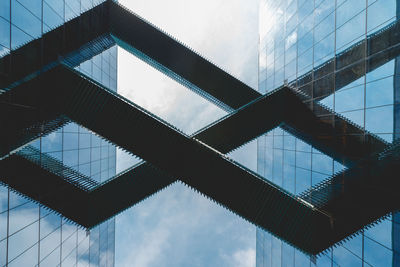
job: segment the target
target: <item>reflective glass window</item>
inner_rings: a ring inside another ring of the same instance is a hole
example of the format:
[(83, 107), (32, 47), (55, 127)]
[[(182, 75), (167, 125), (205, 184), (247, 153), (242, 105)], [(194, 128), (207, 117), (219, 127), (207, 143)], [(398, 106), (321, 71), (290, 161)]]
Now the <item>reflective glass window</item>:
[(11, 209), (18, 206), (29, 203), (30, 201), (20, 195), (16, 193), (12, 190), (10, 190), (9, 193), (9, 208)]
[(63, 259), (62, 259), (65, 264), (70, 263), (73, 261), (75, 264), (76, 258), (76, 242), (77, 234), (76, 227), (71, 231), (66, 230), (63, 225), (62, 232), (63, 237), (62, 235), (63, 240), (62, 247), (62, 255)]
[[(37, 262), (38, 249), (38, 245), (37, 244), (30, 247), (29, 247), (21, 254), (16, 258), (10, 259), (10, 247), (9, 250), (9, 258), (8, 267), (34, 266), (33, 265)], [(18, 246), (19, 242), (23, 242), (20, 240), (16, 241), (14, 238), (10, 238), (10, 241), (9, 246)], [(12, 244), (11, 242), (12, 239)], [(11, 251), (13, 250), (12, 248)]]
[(83, 133), (79, 134), (79, 149), (85, 148), (89, 148), (91, 145), (91, 135), (89, 134), (88, 134)]
[(16, 1), (11, 1), (12, 5), (11, 10), (11, 16), (12, 14), (11, 22), (21, 30), (25, 31), (24, 32), (32, 37), (37, 37), (41, 35), (41, 23), (38, 17), (37, 17), (26, 8)]
[(364, 110), (357, 110), (355, 111), (351, 111), (341, 112), (340, 114), (346, 118), (350, 120), (354, 123), (361, 127), (363, 127), (364, 123)]
[(92, 161), (96, 161), (100, 159), (100, 147), (92, 147), (91, 150), (91, 159)]
[(90, 162), (90, 149), (80, 149), (79, 152), (79, 164), (82, 164)]
[(63, 127), (63, 131), (66, 132), (75, 132), (75, 133), (79, 131), (79, 127), (76, 123), (70, 122), (72, 123), (69, 123)]
[(310, 264), (310, 260), (309, 256), (308, 256), (304, 254), (298, 250), (296, 250), (295, 253), (295, 266), (298, 267), (309, 266)]
[(79, 148), (78, 143), (78, 134), (76, 133), (65, 133), (64, 131), (63, 140), (63, 149), (66, 150), (70, 150), (77, 149)]
[(60, 255), (60, 239), (61, 237), (60, 228), (57, 228), (54, 230), (42, 239), (40, 243), (40, 260), (44, 266), (57, 266), (58, 263), (59, 265)]
[(36, 204), (32, 202), (28, 202), (28, 203), (16, 207), (12, 209), (10, 209), (9, 214), (9, 234), (12, 234), (28, 226), (37, 222), (39, 218), (39, 210), (37, 204)]
[(323, 64), (328, 60), (334, 56), (335, 42), (335, 35), (336, 34), (332, 33), (316, 44), (315, 43), (314, 52), (314, 58), (315, 64), (313, 65), (317, 66), (321, 64)]
[(34, 38), (25, 32), (21, 30), (17, 27), (13, 25), (11, 27), (11, 49), (15, 49), (28, 42)]
[(347, 89), (338, 91), (335, 94), (335, 111), (337, 112), (341, 112), (355, 110), (364, 108), (364, 87), (365, 86), (361, 85), (360, 86), (356, 86), (352, 88)]
[(43, 153), (50, 152), (57, 152), (62, 150), (62, 142), (63, 138), (62, 133), (57, 132), (53, 132), (42, 138), (41, 147), (42, 147), (42, 151)]
[(318, 4), (320, 3), (315, 3), (316, 6), (315, 11), (315, 25), (318, 25), (328, 17), (332, 16), (335, 6), (335, 2), (333, 1), (326, 0), (322, 2), (324, 3)]
[(375, 1), (370, 5), (368, 7), (367, 16), (367, 32), (372, 31), (385, 26), (390, 23), (396, 19), (396, 2), (398, 1), (393, 1), (377, 0), (379, 1)]
[(332, 169), (333, 160), (328, 156), (324, 154), (320, 153), (312, 153), (312, 170), (315, 171), (328, 175), (332, 175), (333, 167)]
[(386, 247), (383, 246), (374, 240), (366, 236), (364, 239), (364, 258), (367, 263), (372, 266), (382, 267), (387, 266), (392, 266), (392, 251)]
[(337, 30), (336, 39), (336, 44), (337, 50), (345, 49), (345, 48), (358, 41), (362, 38), (365, 33), (365, 11), (363, 11), (338, 28)]
[(45, 1), (49, 6), (51, 8), (57, 13), (59, 17), (63, 18), (64, 16), (64, 0), (45, 0)]
[(311, 171), (300, 168), (296, 168), (296, 194), (299, 194), (310, 188), (311, 184)]
[(70, 151), (63, 151), (63, 163), (67, 166), (72, 167), (76, 167), (78, 164), (78, 158), (79, 150), (72, 150)]
[(34, 14), (37, 18), (41, 18), (42, 14), (42, 0), (13, 0), (10, 2), (17, 1), (22, 5), (28, 10)]
[(0, 213), (0, 243), (3, 240), (5, 240), (7, 236), (7, 218), (8, 216), (7, 211), (4, 211)]
[(0, 16), (5, 19), (8, 20), (10, 20), (10, 1), (8, 0), (0, 0)]
[(46, 32), (51, 30), (62, 24), (64, 21), (63, 16), (61, 16), (51, 7), (45, 1), (43, 4), (43, 21), (46, 26), (48, 26), (43, 30)]
[(66, 10), (68, 8), (72, 10), (75, 14), (79, 15), (80, 13), (80, 0), (67, 0), (69, 1), (65, 1)]
[[(0, 264), (1, 266), (5, 266), (6, 265), (6, 261), (7, 245), (7, 240), (3, 240), (3, 241), (0, 241)], [(1, 214), (0, 216), (0, 221), (1, 219)], [(1, 236), (0, 239), (1, 240)]]
[(366, 8), (366, 2), (364, 1), (352, 0), (348, 0), (343, 2), (343, 4), (339, 5), (337, 9), (337, 19), (336, 17), (337, 23), (337, 27), (341, 26), (360, 13), (360, 12)]
[(92, 6), (92, 1), (90, 0), (81, 0), (81, 12), (83, 12), (91, 8), (92, 8), (93, 4)]
[(60, 227), (61, 223), (61, 217), (56, 214), (52, 212), (49, 212), (47, 209), (41, 208), (40, 236), (41, 240), (50, 234), (55, 230)]
[(372, 107), (391, 104), (394, 102), (393, 95), (393, 77), (391, 76), (386, 78), (385, 78), (371, 82), (366, 84), (366, 106), (367, 108)]
[(8, 209), (8, 188), (6, 186), (2, 185), (0, 185), (0, 214)]
[[(366, 109), (366, 119), (365, 117), (366, 122), (365, 124), (366, 130), (375, 133), (393, 133), (393, 106), (391, 105), (389, 106), (380, 107), (376, 108), (372, 108)], [(381, 118), (385, 118), (384, 120)]]
[(316, 43), (323, 39), (328, 35), (334, 31), (335, 27), (335, 18), (334, 13), (332, 13), (329, 15), (322, 21), (317, 25), (315, 26), (314, 33), (314, 43)]
[[(21, 257), (25, 260), (30, 260), (24, 262), (27, 264), (19, 265), (13, 265), (16, 266), (30, 266), (33, 262), (37, 261), (38, 253), (38, 247), (34, 245), (38, 242), (39, 225), (38, 220), (22, 229), (18, 232), (14, 234), (9, 236), (8, 257), (9, 261), (17, 261), (14, 258)], [(35, 253), (31, 253), (30, 248), (34, 247)], [(25, 258), (27, 252), (31, 257), (29, 258)], [(23, 219), (25, 218), (20, 218)]]
[(271, 247), (272, 265), (270, 266), (275, 267), (280, 267), (281, 265), (281, 261), (282, 257), (281, 252), (282, 254), (281, 248), (282, 242), (277, 238), (273, 236), (272, 235), (271, 243)]
[(0, 17), (0, 45), (1, 45), (7, 48), (10, 48), (10, 23), (6, 20)]
[(91, 171), (90, 168), (90, 166), (91, 168), (90, 163), (86, 164), (79, 165), (78, 170), (79, 168), (79, 172), (86, 176), (90, 176)]
[(283, 188), (291, 193), (295, 194), (295, 169), (294, 165), (284, 165), (283, 170)]

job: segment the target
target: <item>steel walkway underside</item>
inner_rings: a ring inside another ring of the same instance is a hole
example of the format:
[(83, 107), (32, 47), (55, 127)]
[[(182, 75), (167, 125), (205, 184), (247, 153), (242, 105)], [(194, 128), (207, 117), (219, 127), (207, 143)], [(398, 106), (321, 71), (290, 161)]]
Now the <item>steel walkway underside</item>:
[[(380, 30), (314, 70), (293, 82), (299, 89), (295, 91), (287, 87), (280, 88), (264, 96), (250, 88), (158, 29), (112, 1), (107, 1), (0, 59), (0, 107), (2, 114), (14, 114), (0, 120), (1, 125), (6, 125), (7, 131), (1, 132), (0, 159), (1, 180), (16, 190), (51, 208), (85, 227), (92, 227), (169, 185), (179, 179), (239, 215), (307, 253), (316, 254), (397, 208), (394, 204), (391, 189), (395, 182), (386, 169), (395, 170), (397, 159), (396, 146), (383, 156), (377, 156), (388, 144), (314, 101), (332, 94), (335, 80), (337, 90), (399, 55), (399, 21)], [(116, 43), (150, 64), (226, 110), (235, 111), (190, 137), (185, 135), (136, 105), (82, 76), (60, 65), (65, 64), (73, 67), (114, 45)], [(335, 159), (351, 168), (301, 196), (311, 205), (283, 190), (222, 155), (278, 126), (279, 126)], [(148, 161), (132, 168), (103, 184), (95, 184), (88, 178), (73, 172), (56, 160), (27, 147), (16, 153), (10, 153), (25, 144), (60, 127), (71, 120), (90, 129), (112, 142)], [(375, 179), (383, 175), (388, 182), (379, 185), (386, 194), (378, 201), (371, 203), (368, 185), (375, 186)], [(356, 209), (364, 210), (362, 216), (349, 216)], [(376, 204), (376, 208), (362, 208), (362, 203)], [(67, 203), (64, 199), (71, 199), (71, 194), (77, 197)], [(361, 183), (365, 183), (365, 187), (356, 187)], [(310, 84), (312, 74), (315, 80)], [(35, 178), (28, 181), (33, 173)]]
[[(315, 208), (295, 196), (288, 193), (254, 173), (229, 160), (221, 153), (196, 139), (185, 135), (153, 115), (113, 92), (64, 67), (57, 67), (29, 81), (18, 86), (4, 95), (11, 101), (20, 105), (38, 108), (44, 114), (60, 114), (95, 132), (128, 151), (139, 156), (149, 162), (125, 173), (129, 177), (120, 183), (119, 178), (113, 179), (108, 186), (102, 185), (87, 193), (87, 205), (81, 205), (85, 210), (72, 215), (71, 206), (67, 206), (55, 198), (55, 205), (50, 198), (48, 206), (82, 225), (90, 227), (109, 217), (114, 212), (118, 212), (109, 200), (116, 195), (132, 196), (132, 192), (123, 192), (130, 175), (147, 165), (145, 173), (138, 176), (146, 177), (147, 169), (151, 169), (150, 174), (160, 181), (164, 181), (163, 187), (173, 182), (175, 177), (244, 218), (261, 227), (308, 253), (315, 254), (325, 249), (387, 213), (387, 209), (366, 213), (362, 222), (356, 217), (351, 222), (341, 220), (340, 214), (333, 216), (330, 209)], [(304, 118), (312, 123), (318, 122), (317, 118), (305, 104), (288, 88), (282, 88), (242, 108), (208, 128), (204, 132), (217, 126), (225, 133), (229, 130), (229, 120), (233, 121), (235, 125), (261, 111), (262, 109), (282, 106), (282, 100), (289, 104), (296, 112), (297, 119)], [(4, 159), (6, 178), (15, 167), (15, 157), (27, 162), (26, 158), (17, 155)], [(75, 185), (79, 197), (85, 190), (64, 178), (62, 184), (56, 184), (55, 188), (64, 187), (66, 182)], [(51, 172), (51, 168), (47, 168), (47, 175), (58, 176), (54, 180), (60, 180), (60, 174)], [(141, 180), (131, 179), (130, 183), (142, 184), (145, 178)], [(257, 136), (263, 132), (259, 127), (253, 127)], [(275, 127), (279, 122), (271, 121), (269, 128)], [(30, 171), (28, 165), (18, 171)], [(323, 131), (322, 139), (329, 136)], [(330, 134), (336, 129), (330, 128), (328, 133)], [(153, 192), (162, 188), (150, 188)], [(18, 189), (30, 196), (29, 192)], [(284, 113), (284, 122), (288, 113)], [(28, 177), (24, 175), (18, 173), (20, 177)], [(47, 184), (50, 179), (43, 179)], [(322, 129), (326, 131), (324, 123)]]

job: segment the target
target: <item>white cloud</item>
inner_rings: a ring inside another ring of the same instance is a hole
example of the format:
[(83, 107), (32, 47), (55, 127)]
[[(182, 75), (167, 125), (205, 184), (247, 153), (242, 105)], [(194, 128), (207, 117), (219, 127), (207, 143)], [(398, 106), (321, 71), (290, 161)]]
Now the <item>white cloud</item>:
[[(159, 193), (117, 216), (116, 221), (116, 266), (233, 266), (255, 266), (255, 227), (237, 216), (180, 183), (176, 183)], [(252, 87), (257, 89), (258, 56), (258, 1), (233, 0), (228, 2), (219, 0), (193, 1), (184, 0), (162, 1), (120, 1), (129, 8), (164, 30)], [(187, 89), (123, 51), (119, 48), (118, 92), (186, 132), (190, 133), (216, 120), (225, 113)], [(254, 159), (254, 144), (251, 154), (246, 153), (245, 148), (236, 153), (236, 159), (255, 168), (255, 162), (247, 162)], [(122, 162), (118, 158), (117, 165), (130, 164)], [(129, 166), (120, 166), (120, 170)]]
[[(120, 215), (116, 218), (117, 222), (116, 251), (117, 266), (206, 266), (231, 266), (234, 252), (243, 248), (254, 248), (255, 228), (237, 216), (229, 212), (193, 191), (179, 182)], [(221, 257), (221, 255), (232, 255), (229, 257)]]
[(256, 251), (252, 248), (250, 248), (246, 250), (239, 250), (234, 253), (233, 257), (233, 261), (234, 261), (232, 266), (241, 267), (250, 267), (255, 266), (255, 261)]

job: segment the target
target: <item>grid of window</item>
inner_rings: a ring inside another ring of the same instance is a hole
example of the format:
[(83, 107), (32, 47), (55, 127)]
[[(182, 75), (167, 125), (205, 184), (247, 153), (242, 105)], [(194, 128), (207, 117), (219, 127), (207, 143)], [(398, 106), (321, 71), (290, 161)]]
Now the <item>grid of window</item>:
[[(343, 61), (339, 61), (337, 55), (345, 53), (385, 27), (397, 22), (400, 2), (393, 0), (338, 0), (334, 1), (324, 0), (262, 0), (260, 7), (259, 90), (264, 94), (286, 83), (299, 88), (310, 88), (310, 92), (321, 91), (326, 93), (310, 94), (311, 99), (328, 107), (359, 126), (363, 130), (370, 132), (389, 142), (398, 138), (399, 124), (398, 105), (399, 85), (398, 58), (394, 57), (388, 59), (377, 68), (368, 68), (366, 57), (368, 53), (366, 45), (356, 51), (361, 55), (356, 63), (350, 58), (342, 57)], [(400, 262), (398, 258), (399, 248), (398, 215), (394, 214), (373, 227), (363, 230), (361, 234), (326, 252), (324, 256), (312, 259), (266, 232), (257, 229), (257, 266), (394, 266)], [(281, 186), (292, 193), (298, 194), (343, 169), (343, 165), (280, 128), (277, 128), (258, 139), (258, 172), (266, 178)], [(328, 61), (333, 67), (324, 72), (316, 71), (326, 65)], [(354, 80), (342, 75), (349, 70), (354, 74)]]
[[(75, 225), (45, 208), (21, 196), (5, 186), (0, 185), (0, 266), (114, 266), (115, 230), (115, 220), (111, 219), (94, 228), (90, 232)], [(0, 57), (36, 38), (98, 4), (102, 0), (0, 0)], [(99, 182), (105, 181), (116, 174), (116, 148), (88, 130), (73, 123), (69, 124), (58, 130), (30, 144), (43, 152), (61, 161), (66, 165)], [(113, 90), (117, 91), (117, 48), (113, 47), (81, 64), (77, 69), (100, 83)]]

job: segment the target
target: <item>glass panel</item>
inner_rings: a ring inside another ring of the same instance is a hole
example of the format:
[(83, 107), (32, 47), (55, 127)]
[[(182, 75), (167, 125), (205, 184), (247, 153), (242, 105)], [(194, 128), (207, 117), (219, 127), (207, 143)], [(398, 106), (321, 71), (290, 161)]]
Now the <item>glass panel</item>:
[(371, 31), (376, 30), (377, 27), (381, 28), (387, 25), (396, 19), (396, 5), (397, 1), (393, 1), (377, 0), (379, 1), (375, 1), (372, 5), (368, 6), (367, 16), (367, 31)]
[(341, 26), (357, 15), (359, 13), (366, 8), (366, 2), (364, 1), (350, 0), (346, 0), (342, 5), (338, 6), (337, 11), (337, 19), (336, 17), (337, 23), (337, 27)]
[(76, 226), (68, 225), (69, 224), (64, 224), (62, 228), (62, 237), (63, 241), (62, 246), (62, 253), (63, 261), (64, 265), (69, 266), (75, 264), (76, 260), (76, 248), (77, 234), (77, 230)]
[(289, 245), (283, 242), (282, 243), (282, 256), (283, 254), (282, 261), (282, 267), (288, 267), (295, 266), (295, 258), (294, 253), (295, 255), (295, 249)]
[(91, 8), (92, 8), (93, 4), (92, 6), (92, 1), (90, 0), (81, 0), (81, 10), (82, 12), (87, 10)]
[(272, 235), (272, 240), (271, 244), (272, 250), (271, 248), (272, 265), (270, 266), (275, 267), (281, 267), (281, 261), (282, 257), (281, 255), (282, 251), (281, 250), (282, 242), (277, 238), (273, 236)]
[(53, 250), (50, 254), (45, 257), (40, 264), (42, 266), (59, 266), (60, 262), (60, 249), (59, 247)]
[(62, 133), (54, 132), (42, 138), (41, 147), (42, 145), (42, 151), (43, 153), (50, 152), (57, 152), (62, 150), (62, 142), (63, 138)]
[(296, 168), (296, 194), (299, 194), (303, 192), (311, 187), (311, 172), (312, 171), (299, 168)]
[(11, 49), (15, 49), (28, 42), (33, 39), (33, 37), (22, 31), (18, 28), (13, 25), (12, 24), (11, 31)]
[[(42, 0), (18, 0), (18, 2), (22, 5), (28, 10), (34, 14), (37, 18), (41, 18), (42, 14)], [(15, 1), (17, 0), (13, 0), (11, 2)]]
[(59, 17), (63, 18), (64, 16), (64, 0), (45, 0), (45, 1), (52, 10), (56, 12)]
[[(6, 264), (6, 260), (7, 244), (7, 240), (3, 240), (3, 241), (0, 241), (0, 266), (5, 266)], [(0, 216), (0, 224), (1, 222), (1, 214)], [(1, 236), (0, 235), (0, 240), (1, 240)]]
[(89, 163), (90, 161), (90, 149), (80, 149), (79, 152), (79, 164)]
[(47, 209), (41, 208), (41, 215), (47, 213), (46, 215), (41, 217), (40, 228), (40, 238), (42, 239), (49, 235), (61, 226), (61, 217), (56, 214), (52, 212), (46, 213), (48, 212)]
[(392, 251), (385, 247), (381, 245), (372, 239), (368, 237), (365, 237), (364, 242), (364, 256), (365, 262), (366, 262), (372, 266), (382, 267), (387, 266), (392, 266)]
[[(33, 245), (38, 243), (39, 222), (34, 222), (36, 223), (31, 224), (20, 231), (9, 237), (8, 253), (8, 257), (9, 261), (13, 261), (16, 257), (20, 256), (26, 260), (30, 259), (27, 263), (22, 265), (18, 265), (13, 262), (15, 265), (13, 266), (30, 266), (37, 260), (38, 254), (38, 247)], [(31, 251), (30, 247), (34, 247), (35, 253)], [(27, 251), (30, 257), (26, 257)], [(19, 260), (18, 262), (23, 260)], [(23, 254), (24, 256), (20, 255)]]
[(16, 1), (11, 1), (12, 5), (11, 12), (12, 10), (12, 15), (11, 22), (20, 29), (24, 31), (25, 33), (30, 35), (32, 37), (37, 37), (41, 35), (41, 24), (40, 20), (36, 17), (27, 9)]
[(38, 205), (32, 202), (29, 202), (25, 204), (14, 208), (9, 210), (9, 234), (12, 234), (24, 228), (31, 224), (36, 224), (39, 218), (39, 212)]
[(63, 162), (66, 166), (73, 167), (77, 167), (78, 163), (78, 156), (79, 150), (72, 150), (70, 151), (63, 151)]
[(96, 227), (90, 231), (90, 247), (89, 251), (90, 257), (90, 263), (96, 265), (100, 264), (99, 263), (99, 242), (100, 238), (99, 233), (99, 227)]
[(91, 159), (92, 161), (96, 161), (100, 159), (100, 147), (95, 147), (93, 148), (92, 146), (91, 151)]
[(77, 133), (65, 133), (64, 131), (63, 140), (63, 149), (66, 150), (71, 150), (78, 149), (79, 147), (78, 142), (78, 138), (79, 138)]
[(0, 213), (2, 213), (8, 209), (8, 188), (5, 186), (1, 184), (0, 185)]
[(315, 45), (314, 50), (314, 66), (319, 66), (317, 65), (323, 64), (329, 59), (334, 57), (335, 39), (335, 35), (336, 34), (332, 33), (324, 39)]
[[(373, 133), (393, 133), (393, 107), (391, 104), (390, 106), (386, 106), (377, 108), (372, 108), (366, 109), (366, 122), (365, 126), (367, 130)], [(384, 118), (386, 119), (381, 119)]]
[(10, 23), (4, 19), (2, 18), (0, 18), (0, 45), (4, 46), (5, 47), (10, 48)]
[(365, 236), (376, 241), (377, 242), (381, 245), (390, 249), (391, 249), (392, 243), (392, 224), (391, 217), (388, 218), (382, 221), (373, 227), (366, 230), (365, 232)]
[(69, 1), (65, 1), (65, 5), (69, 7), (65, 9), (71, 9), (74, 13), (75, 14), (79, 15), (80, 13), (80, 0), (67, 0)]
[(365, 9), (364, 11), (360, 13), (347, 22), (343, 25), (337, 29), (336, 39), (336, 43), (337, 51), (344, 49), (354, 43), (361, 39), (359, 38), (365, 34)]
[(366, 76), (366, 82), (368, 83), (372, 81), (395, 75), (394, 74), (394, 70), (395, 60), (392, 60), (380, 66), (372, 71), (367, 73)]
[(80, 133), (79, 136), (79, 149), (85, 148), (89, 148), (91, 145), (91, 136), (90, 134)]
[[(81, 234), (80, 235), (78, 231), (78, 262), (77, 266), (81, 267), (86, 266), (84, 267), (89, 266), (89, 238), (88, 236), (87, 238), (85, 233)], [(81, 241), (80, 238), (80, 237), (83, 237)]]
[(372, 107), (391, 104), (394, 102), (393, 93), (393, 77), (391, 76), (386, 78), (385, 78), (369, 83), (366, 84), (366, 106), (367, 108)]
[(310, 264), (310, 260), (308, 256), (297, 250), (295, 252), (295, 265), (296, 267), (300, 267), (309, 266)]
[[(51, 262), (54, 264), (43, 265), (46, 266), (55, 266), (59, 263), (60, 257), (60, 245), (61, 233), (60, 228), (58, 228), (54, 230), (43, 239), (41, 240), (40, 245), (40, 260), (43, 261), (46, 259), (47, 262)], [(54, 259), (54, 255), (58, 255), (59, 256)]]
[(355, 87), (344, 90), (337, 91), (335, 95), (335, 111), (338, 112), (348, 111), (360, 109), (364, 108), (364, 86), (362, 85), (360, 86), (355, 86)]
[[(38, 252), (38, 245), (34, 245), (26, 250), (26, 251), (17, 258), (10, 260), (10, 256), (9, 255), (9, 260), (8, 267), (13, 267), (30, 266), (34, 266), (38, 261), (37, 262)], [(14, 240), (12, 246), (18, 246), (19, 243), (14, 243)], [(19, 242), (22, 243), (21, 239)], [(10, 252), (10, 247), (9, 248), (9, 254)], [(11, 246), (11, 243), (8, 245)]]
[(0, 16), (6, 19), (6, 20), (10, 20), (10, 1), (8, 0), (0, 0)]
[(10, 190), (9, 193), (9, 208), (12, 209), (15, 207), (20, 206), (25, 204), (30, 203), (30, 201), (20, 195), (16, 193), (12, 190)]
[(69, 123), (63, 127), (63, 131), (66, 132), (73, 132), (75, 133), (79, 131), (79, 126), (75, 123)]
[(7, 211), (3, 211), (5, 212), (0, 213), (0, 241), (5, 239), (7, 236), (7, 218), (8, 216)]
[(321, 23), (315, 26), (314, 33), (314, 43), (316, 43), (323, 39), (329, 34), (333, 32), (335, 28), (334, 27), (335, 18), (334, 13), (331, 13), (328, 17), (324, 19)]
[(53, 29), (62, 24), (63, 24), (64, 20), (63, 17), (62, 17), (55, 12), (45, 1), (43, 4), (43, 21), (46, 26), (48, 26), (43, 30), (46, 32)]
[(364, 110), (358, 110), (356, 111), (352, 111), (340, 113), (340, 115), (341, 115), (352, 121), (354, 123), (361, 127), (365, 126), (364, 125)]

